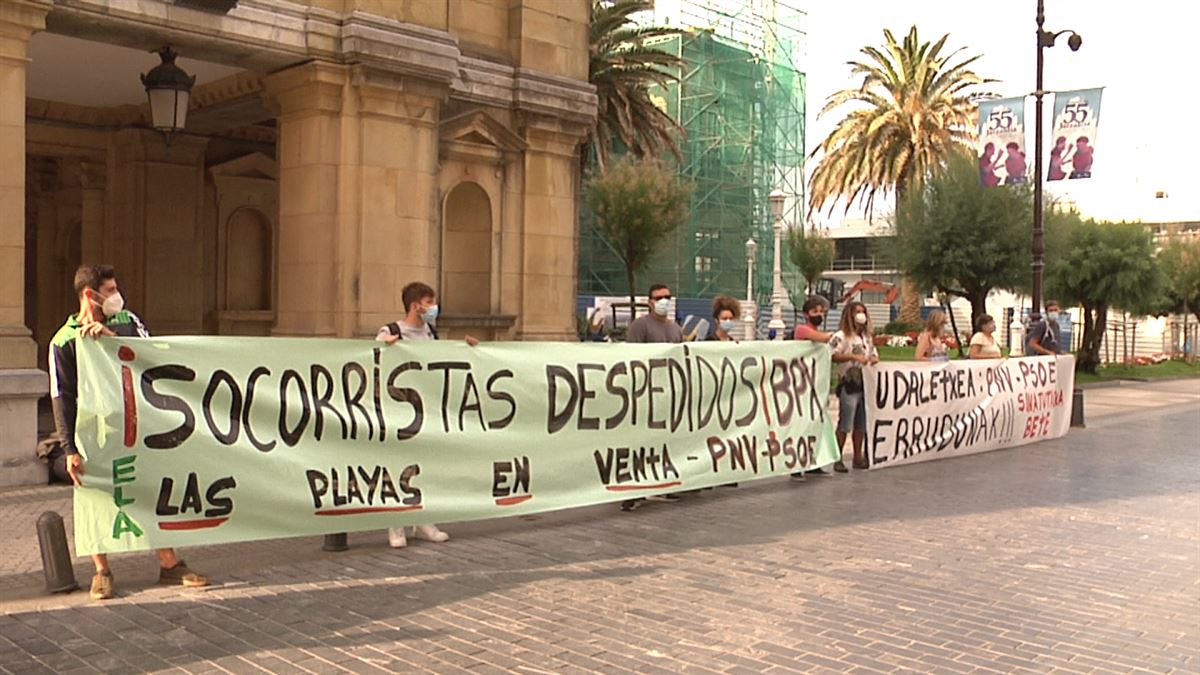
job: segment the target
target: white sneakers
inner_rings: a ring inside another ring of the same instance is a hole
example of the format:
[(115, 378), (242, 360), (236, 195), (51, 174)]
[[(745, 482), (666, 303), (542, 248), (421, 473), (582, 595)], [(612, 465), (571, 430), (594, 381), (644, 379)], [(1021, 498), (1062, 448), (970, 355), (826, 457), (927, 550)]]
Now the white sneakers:
[(388, 541), (391, 548), (402, 548), (407, 546), (406, 528), (402, 527), (398, 528), (388, 528)]
[[(445, 542), (450, 538), (448, 534), (442, 531), (435, 525), (419, 525), (414, 527), (413, 537), (437, 543)], [(406, 527), (388, 528), (388, 539), (389, 545), (393, 548), (402, 548), (407, 546)]]

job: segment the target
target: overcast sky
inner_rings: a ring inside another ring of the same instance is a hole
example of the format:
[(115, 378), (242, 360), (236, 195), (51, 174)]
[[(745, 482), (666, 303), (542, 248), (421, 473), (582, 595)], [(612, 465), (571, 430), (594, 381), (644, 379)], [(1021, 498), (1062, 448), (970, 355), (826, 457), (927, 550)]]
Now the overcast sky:
[[(1046, 50), (1045, 83), (1047, 91), (1104, 86), (1093, 178), (1064, 185), (1085, 215), (1111, 219), (1200, 219), (1200, 38), (1200, 2), (1193, 0), (1046, 0), (1046, 29), (1053, 31), (1074, 29), (1084, 37), (1080, 52), (1070, 52), (1064, 35), (1056, 47)], [(830, 94), (852, 83), (845, 62), (856, 58), (862, 45), (883, 45), (883, 29), (890, 28), (899, 40), (915, 22), (923, 40), (933, 40), (949, 32), (948, 48), (966, 47), (966, 54), (982, 54), (974, 69), (981, 75), (1002, 80), (990, 87), (1004, 97), (1032, 93), (1035, 82), (1036, 0), (810, 0), (799, 4), (808, 10), (806, 56), (808, 121), (806, 142), (810, 152), (829, 132), (841, 116), (834, 113), (817, 120), (817, 114)], [(1030, 131), (1028, 156), (1032, 162), (1033, 98), (1028, 99), (1026, 126)], [(1051, 100), (1047, 99), (1045, 125), (1050, 126)], [(1153, 199), (1157, 190), (1167, 191), (1169, 199)], [(842, 217), (840, 207), (830, 221), (835, 224)], [(848, 218), (863, 216), (853, 208)]]

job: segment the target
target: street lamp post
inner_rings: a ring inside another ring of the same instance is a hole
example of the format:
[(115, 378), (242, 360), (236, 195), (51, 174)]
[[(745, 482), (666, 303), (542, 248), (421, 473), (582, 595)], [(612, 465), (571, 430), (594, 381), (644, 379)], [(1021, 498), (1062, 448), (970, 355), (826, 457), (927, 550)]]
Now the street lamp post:
[(749, 238), (745, 244), (747, 260), (747, 280), (746, 301), (743, 308), (744, 340), (753, 340), (755, 336), (757, 307), (754, 300), (753, 289), (753, 274), (758, 245), (754, 238)]
[(1044, 87), (1043, 82), (1044, 48), (1053, 47), (1057, 38), (1064, 33), (1070, 33), (1068, 44), (1072, 51), (1077, 51), (1083, 42), (1079, 33), (1069, 30), (1060, 31), (1054, 33), (1044, 30), (1044, 0), (1037, 0), (1037, 40), (1035, 105), (1034, 210), (1032, 249), (1032, 264), (1033, 282), (1031, 308), (1031, 314), (1040, 315), (1044, 266), (1044, 240), (1042, 188), (1043, 181), (1042, 168), (1043, 144), (1043, 105)]
[(771, 301), (772, 305), (772, 315), (768, 328), (774, 331), (776, 340), (782, 340), (784, 336), (785, 325), (782, 316), (783, 291), (781, 257), (781, 241), (783, 226), (783, 215), (784, 207), (787, 196), (782, 190), (776, 189), (769, 194), (770, 209), (774, 224), (774, 253), (773, 286)]

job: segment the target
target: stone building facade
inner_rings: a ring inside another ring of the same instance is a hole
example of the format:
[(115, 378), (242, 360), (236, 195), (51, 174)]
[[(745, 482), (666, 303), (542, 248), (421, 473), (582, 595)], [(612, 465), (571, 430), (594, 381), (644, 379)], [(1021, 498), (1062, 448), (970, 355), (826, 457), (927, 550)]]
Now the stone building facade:
[[(126, 303), (157, 333), (364, 338), (403, 312), (399, 291), (408, 280), (425, 280), (441, 291), (439, 328), (450, 336), (469, 332), (483, 339), (559, 340), (574, 337), (578, 144), (595, 116), (595, 94), (588, 82), (588, 0), (0, 0), (0, 274), (8, 291), (0, 296), (0, 485), (40, 482), (45, 472), (31, 460), (36, 431), (36, 400), (46, 392), (46, 345), (65, 316), (76, 309), (70, 275), (81, 261), (115, 264)], [(159, 62), (153, 51), (169, 44), (180, 54), (179, 66), (197, 75), (186, 130), (169, 142), (150, 127), (149, 107), (138, 77)]]

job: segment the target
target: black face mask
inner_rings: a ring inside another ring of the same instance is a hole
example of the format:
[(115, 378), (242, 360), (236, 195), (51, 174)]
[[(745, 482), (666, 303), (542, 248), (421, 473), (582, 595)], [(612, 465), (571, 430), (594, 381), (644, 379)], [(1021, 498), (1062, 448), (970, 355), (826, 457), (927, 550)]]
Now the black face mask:
[(807, 318), (811, 326), (815, 327), (819, 327), (822, 323), (824, 317), (820, 315), (812, 316), (810, 314)]

